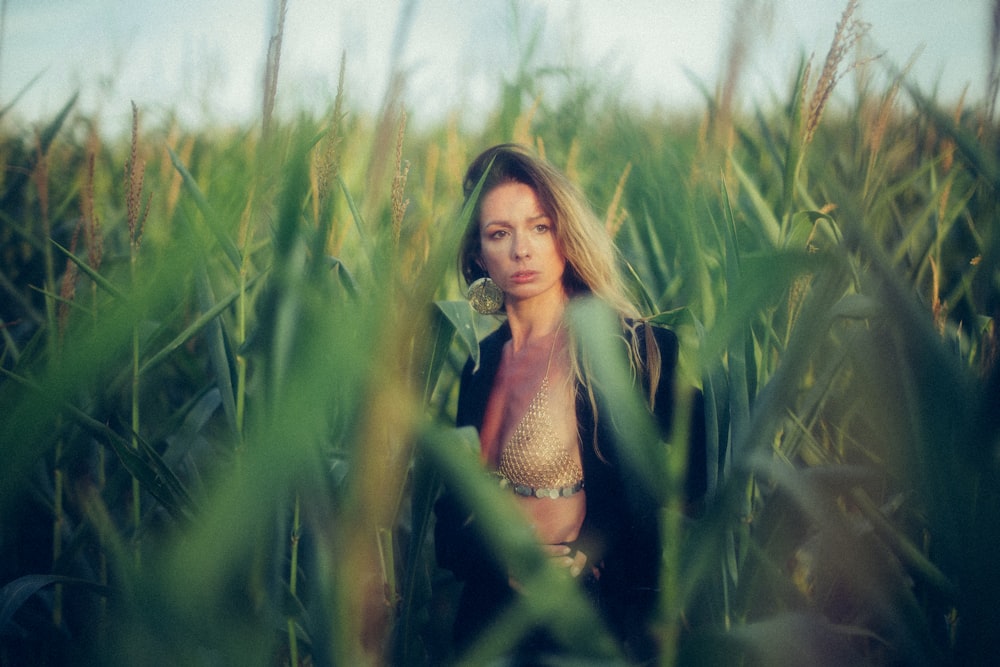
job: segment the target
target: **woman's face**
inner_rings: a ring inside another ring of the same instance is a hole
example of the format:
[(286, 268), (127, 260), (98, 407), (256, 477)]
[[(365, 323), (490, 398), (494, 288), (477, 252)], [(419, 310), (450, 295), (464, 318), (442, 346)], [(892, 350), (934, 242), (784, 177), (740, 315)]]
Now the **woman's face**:
[(522, 183), (508, 181), (489, 191), (482, 199), (479, 218), (481, 259), (483, 267), (505, 294), (508, 304), (539, 298), (554, 298), (563, 299), (566, 295), (562, 280), (566, 265), (566, 261), (557, 242), (553, 221), (544, 212), (532, 187)]

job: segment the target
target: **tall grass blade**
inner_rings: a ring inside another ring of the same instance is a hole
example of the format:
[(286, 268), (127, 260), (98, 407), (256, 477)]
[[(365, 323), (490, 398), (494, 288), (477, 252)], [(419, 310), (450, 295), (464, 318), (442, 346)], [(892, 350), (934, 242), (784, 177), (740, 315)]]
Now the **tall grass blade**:
[(99, 595), (106, 596), (110, 594), (109, 587), (74, 577), (58, 575), (25, 575), (5, 584), (0, 591), (0, 634), (17, 634), (17, 628), (13, 622), (14, 616), (27, 600), (47, 587), (59, 584), (87, 589)]
[(58, 134), (69, 117), (71, 112), (79, 98), (79, 93), (74, 93), (59, 111), (50, 123), (43, 128), (39, 134), (39, 149), (41, 154), (46, 154)]
[[(729, 161), (738, 179), (740, 184), (752, 203), (754, 215), (748, 215), (747, 217), (757, 223), (759, 233), (756, 237), (765, 239), (769, 247), (774, 248), (782, 247), (782, 224), (776, 217), (771, 205), (757, 187), (735, 157), (731, 156)], [(724, 210), (731, 212), (731, 205), (728, 194), (725, 194), (726, 204)], [(735, 222), (731, 222), (727, 227), (731, 233), (735, 231)]]
[(468, 301), (440, 301), (435, 304), (437, 308), (447, 319), (450, 323), (458, 340), (462, 345), (463, 352), (468, 354), (471, 358), (476, 369), (479, 364), (479, 338), (480, 332), (477, 326), (477, 320), (471, 306)]
[[(237, 290), (211, 305), (209, 309), (200, 314), (196, 319), (161, 349), (147, 358), (140, 368), (140, 373), (144, 374), (162, 362), (196, 336), (206, 327), (232, 306), (240, 296), (240, 292)], [(259, 274), (248, 283), (248, 287), (256, 283), (264, 274)]]
[(31, 78), (27, 83), (18, 90), (7, 104), (0, 109), (0, 120), (6, 115), (16, 106), (19, 101), (42, 77), (45, 73), (46, 70), (42, 70)]
[[(231, 345), (227, 345), (225, 334), (220, 318), (221, 314), (209, 320), (205, 325), (206, 342), (216, 385), (221, 393), (223, 407), (232, 432), (235, 436), (240, 432), (236, 410), (236, 397), (233, 382), (235, 363), (229, 352)], [(204, 262), (197, 268), (195, 276), (197, 299), (202, 310), (208, 312), (218, 307)]]
[(168, 146), (167, 149), (173, 166), (181, 176), (184, 187), (192, 197), (196, 205), (201, 212), (208, 228), (234, 268), (238, 271), (242, 265), (242, 258), (239, 250), (220, 226), (218, 218), (209, 202), (201, 191), (196, 181), (182, 162), (179, 156)]

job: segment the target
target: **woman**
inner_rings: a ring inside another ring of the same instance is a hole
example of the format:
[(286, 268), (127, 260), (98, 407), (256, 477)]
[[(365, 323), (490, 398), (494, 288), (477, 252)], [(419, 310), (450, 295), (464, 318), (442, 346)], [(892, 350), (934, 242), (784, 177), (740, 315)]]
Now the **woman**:
[[(614, 245), (576, 187), (560, 172), (522, 147), (506, 144), (487, 149), (470, 166), (463, 185), (467, 204), (482, 183), (459, 253), (460, 270), (470, 286), (470, 300), (480, 312), (503, 312), (506, 321), (481, 343), (479, 368), (468, 361), (461, 380), (456, 424), (478, 429), (482, 462), (513, 497), (546, 552), (580, 581), (628, 652), (649, 653), (648, 619), (655, 605), (660, 549), (656, 503), (648, 497), (637, 497), (635, 480), (618, 461), (613, 434), (591, 387), (563, 317), (572, 298), (594, 296), (620, 315), (624, 342), (664, 436), (670, 428), (678, 344), (671, 331), (641, 324), (620, 277)], [(439, 563), (465, 583), (455, 622), (455, 641), (462, 647), (488, 626), (516, 594), (509, 579), (485, 548), (467, 511), (446, 491), (436, 505), (435, 547)], [(694, 498), (704, 492), (705, 466), (701, 418), (696, 418), (687, 495)]]

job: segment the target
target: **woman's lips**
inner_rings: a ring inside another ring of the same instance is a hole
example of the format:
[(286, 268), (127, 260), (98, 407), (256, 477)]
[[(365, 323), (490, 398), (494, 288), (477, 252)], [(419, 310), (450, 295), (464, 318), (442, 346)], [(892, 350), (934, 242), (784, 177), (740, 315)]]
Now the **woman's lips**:
[(534, 271), (519, 271), (511, 275), (511, 280), (515, 283), (519, 284), (529, 282), (533, 280), (538, 273)]

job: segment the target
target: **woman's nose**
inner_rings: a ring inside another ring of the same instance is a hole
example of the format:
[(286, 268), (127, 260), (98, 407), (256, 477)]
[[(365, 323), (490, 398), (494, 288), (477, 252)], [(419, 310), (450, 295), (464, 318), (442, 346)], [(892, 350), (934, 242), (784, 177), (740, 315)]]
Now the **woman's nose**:
[(530, 257), (531, 252), (529, 239), (524, 235), (519, 235), (514, 238), (513, 249), (513, 254), (516, 259), (521, 259)]

